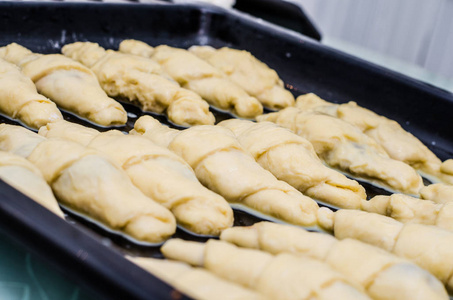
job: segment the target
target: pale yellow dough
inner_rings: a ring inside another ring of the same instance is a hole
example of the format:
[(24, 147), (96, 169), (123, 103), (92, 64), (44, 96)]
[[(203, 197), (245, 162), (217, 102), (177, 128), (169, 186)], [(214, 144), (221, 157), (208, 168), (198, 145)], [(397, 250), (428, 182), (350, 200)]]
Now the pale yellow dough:
[(256, 123), (244, 120), (232, 119), (219, 123), (219, 125), (231, 129), (240, 143), (255, 159), (263, 168), (269, 171), (280, 180), (285, 181), (306, 195), (332, 205), (343, 208), (360, 208), (361, 201), (366, 198), (365, 189), (355, 181), (347, 178), (342, 174), (324, 166), (316, 154), (310, 142), (286, 129), (269, 122)]
[(307, 94), (297, 97), (296, 107), (305, 111), (316, 111), (328, 114), (341, 119), (352, 124), (357, 127), (364, 133), (372, 138), (382, 146), (391, 158), (404, 162), (410, 165), (418, 171), (424, 176), (433, 181), (441, 181), (446, 183), (453, 184), (453, 167), (450, 171), (444, 166), (448, 165), (448, 161), (442, 163), (440, 159), (417, 138), (410, 133), (406, 131), (395, 121), (379, 115), (369, 110), (358, 105), (353, 101), (343, 104), (335, 104), (324, 100), (313, 94)]
[[(29, 143), (28, 149), (32, 149), (27, 159), (35, 165), (40, 170), (59, 201), (103, 223), (113, 229), (123, 231), (138, 240), (155, 243), (162, 242), (173, 234), (176, 228), (176, 222), (170, 211), (147, 197), (132, 184), (126, 173), (95, 149), (85, 147), (76, 143), (60, 139), (46, 139), (22, 127), (3, 124), (0, 130), (0, 141), (16, 140), (17, 142), (1, 143), (1, 150), (13, 152), (27, 148), (24, 143)], [(39, 138), (33, 138), (29, 136), (38, 136)]]
[(362, 209), (365, 211), (372, 212), (388, 216), (403, 223), (415, 223), (429, 225), (434, 225), (444, 229), (453, 230), (453, 202), (445, 203), (442, 204), (427, 200), (423, 200), (406, 195), (400, 194), (394, 194), (390, 196), (376, 196), (368, 201), (362, 201)]
[(353, 238), (380, 247), (399, 256), (407, 259), (415, 263), (428, 271), (439, 279), (446, 287), (448, 291), (453, 292), (453, 253), (451, 250), (453, 246), (453, 232), (434, 226), (411, 223), (404, 224), (388, 217), (376, 214), (353, 210), (339, 210), (333, 214), (334, 224), (334, 234), (338, 239)]
[[(176, 48), (163, 45), (154, 48), (142, 42), (133, 40), (124, 40), (120, 45), (119, 51), (126, 53), (130, 53), (150, 58), (159, 63), (167, 74), (182, 86), (198, 94), (204, 99), (214, 106), (224, 110), (231, 110), (240, 117), (249, 118), (262, 114), (263, 108), (260, 102), (255, 98), (248, 95), (246, 91), (236, 84), (225, 77), (221, 72), (211, 65), (195, 55), (184, 49)], [(147, 47), (148, 51), (144, 51)]]
[(150, 139), (156, 143), (167, 147), (185, 160), (194, 170), (196, 175), (200, 182), (213, 191), (221, 195), (230, 203), (239, 203), (262, 213), (296, 225), (309, 226), (316, 225), (318, 205), (311, 199), (305, 196), (285, 182), (277, 180), (271, 173), (265, 170), (248, 154), (242, 148), (232, 132), (227, 128), (206, 125), (193, 127), (182, 131), (168, 128), (149, 116), (143, 116), (136, 121), (133, 134), (139, 134)]
[(350, 174), (354, 177), (373, 183), (391, 191), (395, 191), (413, 195), (418, 195), (419, 190), (423, 187), (422, 179), (412, 167), (402, 162), (390, 158), (383, 148), (376, 142), (350, 123), (328, 115), (315, 112), (305, 112), (297, 108), (290, 107), (278, 112), (259, 116), (257, 121), (270, 121), (289, 129), (310, 141), (319, 157), (329, 166)]
[(87, 68), (81, 64), (60, 54), (52, 54), (46, 55), (36, 54), (17, 44), (13, 43), (1, 48), (0, 49), (0, 57), (6, 60), (16, 64), (22, 69), (22, 72), (34, 82), (39, 92), (53, 101), (61, 108), (74, 113), (95, 123), (103, 126), (120, 125), (125, 124), (127, 120), (127, 114), (123, 107), (117, 102), (106, 95), (100, 87), (95, 75)]
[(0, 112), (12, 118), (19, 120), (29, 127), (37, 129), (42, 126), (50, 122), (61, 120), (62, 116), (55, 103), (38, 93), (35, 86), (31, 80), (21, 72), (17, 66), (0, 58)]
[(143, 110), (159, 113), (166, 112), (170, 121), (176, 124), (186, 126), (205, 124), (214, 124), (215, 118), (209, 110), (209, 105), (199, 95), (181, 87), (175, 82), (167, 78), (159, 64), (152, 60), (134, 55), (125, 54), (110, 50), (105, 50), (96, 43), (84, 42), (78, 42), (65, 45), (62, 49), (63, 54), (84, 64), (93, 71), (105, 92), (112, 97), (118, 97), (139, 103)]
[(204, 244), (184, 241), (177, 239), (172, 239), (164, 244), (161, 249), (165, 257), (191, 263), (201, 258), (196, 265), (203, 267), (220, 277), (256, 291), (271, 299), (325, 299), (335, 291), (335, 299), (371, 299), (364, 294), (350, 285), (344, 277), (326, 264), (308, 257), (299, 257), (285, 253), (274, 256), (258, 250), (239, 248), (229, 243), (215, 240), (209, 240)]
[(430, 200), (437, 203), (444, 203), (453, 202), (453, 185), (450, 185), (439, 183), (435, 184), (432, 184), (424, 187), (420, 190), (420, 194), (421, 198), (425, 199)]
[(50, 138), (55, 137), (71, 140), (100, 151), (107, 155), (126, 172), (132, 181), (144, 194), (160, 203), (171, 211), (175, 216), (178, 223), (185, 228), (198, 234), (211, 235), (219, 235), (222, 230), (233, 225), (233, 212), (226, 200), (218, 194), (212, 192), (200, 184), (190, 166), (178, 156), (166, 148), (156, 145), (148, 139), (135, 135), (127, 135), (115, 130), (101, 133), (96, 130), (65, 121), (60, 121), (41, 128), (38, 134)]
[(218, 69), (222, 71), (227, 78), (241, 87), (250, 95), (255, 97), (265, 106), (272, 109), (281, 109), (289, 106), (293, 106), (295, 102), (293, 95), (289, 91), (284, 89), (283, 82), (279, 77), (276, 71), (270, 68), (247, 51), (234, 49), (225, 47), (218, 49), (208, 46), (192, 46), (188, 50), (206, 61)]
[(303, 229), (285, 225), (266, 222), (261, 222), (248, 227), (235, 227), (222, 232), (221, 239), (239, 246), (267, 251), (272, 254), (289, 253), (311, 257), (325, 262), (337, 271), (343, 274), (354, 286), (367, 292), (372, 299), (448, 299), (447, 293), (443, 285), (435, 277), (425, 270), (405, 260), (376, 247), (351, 239), (346, 239), (339, 241), (327, 234), (310, 232)]
[(175, 261), (141, 257), (128, 257), (128, 259), (157, 277), (173, 286), (180, 291), (194, 299), (207, 300), (217, 299), (222, 300), (249, 300), (267, 299), (267, 298), (249, 289), (245, 288), (240, 285), (227, 281), (202, 268), (194, 268), (187, 264), (182, 262)]
[(64, 215), (59, 206), (53, 194), (51, 189), (44, 179), (40, 171), (34, 165), (24, 158), (18, 155), (2, 151), (0, 151), (0, 178), (7, 183), (52, 212), (63, 219)]

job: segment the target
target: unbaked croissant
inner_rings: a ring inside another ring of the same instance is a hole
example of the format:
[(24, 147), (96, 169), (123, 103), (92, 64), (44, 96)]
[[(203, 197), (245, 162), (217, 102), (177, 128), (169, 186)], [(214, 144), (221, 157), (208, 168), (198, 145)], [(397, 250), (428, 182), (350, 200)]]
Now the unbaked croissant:
[(420, 194), (421, 198), (425, 199), (430, 200), (437, 203), (444, 203), (453, 202), (453, 185), (450, 185), (439, 183), (435, 184), (432, 184), (424, 187), (420, 190)]
[(286, 253), (279, 254), (275, 256), (258, 250), (239, 248), (229, 243), (215, 240), (209, 240), (205, 244), (185, 241), (177, 239), (173, 239), (166, 242), (160, 249), (166, 258), (178, 260), (197, 266), (201, 266), (218, 276), (256, 291), (271, 299), (371, 299), (360, 291), (351, 286), (341, 274), (335, 271), (326, 264), (308, 257), (299, 257)]
[[(314, 94), (308, 94), (297, 97), (296, 107), (304, 111), (316, 111), (328, 114), (348, 122), (359, 128), (364, 133), (372, 138), (382, 146), (391, 158), (404, 162), (410, 165), (424, 176), (435, 182), (441, 181), (446, 183), (453, 184), (453, 160), (442, 163), (440, 159), (418, 139), (410, 133), (404, 130), (397, 122), (384, 117), (358, 105), (353, 101), (343, 104), (335, 104), (323, 100)], [(447, 168), (450, 163), (452, 168)]]
[(360, 208), (362, 199), (366, 199), (365, 189), (355, 181), (347, 178), (342, 174), (324, 166), (316, 154), (310, 142), (286, 129), (269, 122), (255, 123), (247, 120), (229, 119), (218, 124), (233, 131), (241, 145), (248, 151), (263, 168), (269, 171), (279, 179), (288, 183), (309, 197), (343, 208)]
[(261, 222), (248, 227), (236, 227), (228, 229), (222, 232), (221, 239), (239, 246), (267, 251), (272, 254), (289, 253), (307, 256), (326, 262), (334, 269), (344, 275), (349, 281), (365, 290), (372, 299), (417, 299), (421, 300), (428, 299), (448, 299), (447, 293), (443, 285), (431, 274), (416, 265), (376, 247), (351, 239), (338, 240), (328, 234), (309, 232), (301, 228), (267, 222)]
[(36, 54), (17, 44), (13, 43), (0, 48), (0, 57), (19, 66), (24, 74), (34, 82), (39, 92), (53, 101), (61, 108), (67, 110), (102, 126), (121, 125), (126, 123), (127, 119), (127, 114), (123, 107), (113, 99), (109, 98), (101, 88), (94, 74), (87, 68), (81, 64), (60, 54), (50, 54), (46, 55)]
[(49, 138), (55, 137), (67, 139), (77, 142), (100, 151), (107, 155), (127, 173), (133, 183), (147, 196), (155, 200), (170, 210), (175, 216), (178, 223), (185, 228), (198, 234), (213, 235), (219, 235), (222, 230), (233, 225), (233, 213), (231, 208), (223, 197), (209, 190), (200, 184), (191, 168), (178, 156), (166, 148), (156, 145), (148, 139), (135, 135), (127, 135), (115, 130), (101, 133), (96, 130), (65, 121), (60, 121), (41, 128), (38, 133)]
[(29, 149), (28, 160), (38, 167), (59, 201), (80, 212), (100, 221), (113, 229), (123, 231), (138, 240), (154, 243), (162, 242), (174, 233), (176, 228), (176, 223), (172, 214), (165, 208), (144, 195), (133, 185), (127, 175), (111, 161), (94, 149), (88, 148), (76, 143), (60, 139), (46, 139), (22, 127), (2, 124), (0, 128), (0, 141), (14, 141), (1, 143), (1, 150), (26, 153), (22, 149)]
[(377, 246), (415, 263), (421, 267), (429, 271), (441, 281), (446, 286), (448, 291), (453, 292), (453, 253), (451, 250), (453, 246), (453, 232), (434, 226), (411, 223), (404, 224), (389, 217), (373, 213), (364, 212), (364, 211), (342, 209), (332, 214), (332, 225), (335, 236), (340, 239), (353, 238)]
[(12, 118), (19, 120), (29, 127), (37, 129), (42, 126), (50, 122), (61, 120), (62, 116), (55, 103), (38, 93), (35, 86), (31, 80), (23, 74), (17, 66), (0, 58), (0, 113), (3, 113)]
[(194, 170), (196, 175), (200, 182), (213, 191), (221, 195), (229, 202), (243, 205), (265, 214), (296, 225), (309, 226), (316, 225), (318, 205), (311, 199), (303, 195), (288, 184), (278, 180), (269, 172), (260, 167), (250, 155), (245, 152), (233, 134), (229, 129), (217, 126), (206, 125), (193, 127), (182, 131), (168, 128), (149, 116), (143, 116), (136, 121), (133, 134), (139, 134), (150, 139), (156, 143), (167, 147), (183, 158)]
[(364, 200), (362, 203), (362, 210), (377, 213), (391, 217), (403, 223), (415, 223), (429, 225), (433, 225), (453, 231), (453, 202), (441, 203), (437, 203), (427, 200), (423, 200), (402, 194), (393, 194), (390, 196), (376, 196), (368, 201)]
[(170, 284), (182, 292), (195, 299), (206, 300), (218, 299), (219, 300), (251, 300), (266, 299), (268, 298), (242, 286), (225, 280), (202, 268), (194, 268), (185, 263), (177, 261), (140, 257), (126, 257), (136, 264), (162, 280)]
[(231, 110), (240, 117), (248, 118), (252, 118), (262, 113), (263, 109), (261, 103), (255, 98), (250, 96), (239, 86), (226, 78), (221, 72), (211, 65), (185, 49), (176, 48), (163, 45), (154, 48), (142, 42), (133, 40), (126, 40), (120, 43), (120, 52), (142, 55), (159, 63), (167, 74), (168, 74), (183, 87), (193, 91), (214, 106), (224, 110)]
[(283, 82), (275, 71), (262, 62), (257, 59), (250, 52), (243, 50), (238, 50), (226, 47), (216, 49), (210, 46), (191, 46), (189, 51), (206, 61), (221, 71), (232, 81), (243, 88), (248, 94), (255, 97), (266, 107), (273, 109), (280, 109), (294, 105), (294, 96), (288, 91), (283, 88)]
[(44, 179), (41, 173), (34, 165), (24, 158), (18, 155), (2, 151), (0, 151), (0, 179), (1, 179), (21, 192), (58, 216), (62, 218), (65, 216), (58, 205), (57, 201), (54, 196), (51, 189)]
[(62, 49), (63, 54), (82, 63), (95, 73), (104, 91), (111, 97), (119, 97), (134, 102), (138, 102), (143, 110), (159, 113), (165, 112), (173, 123), (185, 126), (204, 124), (214, 124), (215, 118), (209, 110), (209, 104), (195, 93), (189, 90), (181, 88), (178, 84), (166, 78), (159, 64), (152, 60), (134, 55), (125, 54), (110, 50), (105, 50), (96, 43), (84, 42), (77, 42), (65, 45)]
[(310, 141), (319, 157), (327, 164), (332, 167), (348, 173), (359, 179), (367, 181), (392, 191), (400, 192), (417, 196), (419, 191), (423, 186), (422, 179), (413, 168), (403, 162), (391, 159), (381, 146), (350, 123), (328, 115), (314, 112), (306, 112), (294, 107), (289, 107), (279, 112), (258, 116), (258, 121), (270, 121), (289, 129)]

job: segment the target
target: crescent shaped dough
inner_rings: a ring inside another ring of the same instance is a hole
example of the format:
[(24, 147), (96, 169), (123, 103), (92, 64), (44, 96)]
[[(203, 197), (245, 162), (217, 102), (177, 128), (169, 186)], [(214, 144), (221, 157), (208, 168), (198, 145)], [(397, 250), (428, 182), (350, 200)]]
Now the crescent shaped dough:
[(161, 249), (165, 257), (191, 263), (195, 262), (194, 257), (198, 260), (196, 266), (202, 266), (218, 276), (256, 291), (272, 299), (326, 299), (336, 293), (335, 299), (369, 299), (366, 295), (349, 285), (342, 275), (331, 269), (328, 265), (308, 257), (297, 257), (293, 255), (284, 253), (274, 256), (261, 251), (250, 249), (242, 249), (225, 242), (214, 240), (210, 240), (205, 244), (184, 241), (177, 239), (172, 239), (164, 244)]
[(424, 187), (420, 190), (420, 195), (422, 199), (430, 200), (437, 203), (446, 203), (453, 202), (453, 185), (449, 185), (440, 183), (436, 184), (432, 184)]
[(425, 270), (405, 260), (376, 247), (351, 239), (337, 240), (332, 236), (321, 233), (309, 232), (301, 228), (267, 222), (261, 222), (248, 227), (233, 227), (222, 232), (221, 240), (229, 242), (238, 246), (263, 250), (273, 254), (288, 253), (307, 256), (323, 261), (342, 274), (353, 284), (366, 291), (372, 299), (448, 299), (448, 295), (443, 285), (435, 277)]
[(166, 112), (170, 120), (175, 124), (187, 126), (205, 124), (214, 124), (215, 118), (209, 110), (209, 105), (198, 95), (186, 89), (181, 88), (178, 84), (166, 78), (159, 64), (147, 58), (121, 53), (111, 50), (105, 50), (96, 43), (84, 42), (77, 42), (65, 45), (62, 49), (63, 54), (84, 64), (94, 72), (105, 92), (112, 97), (120, 97), (133, 102), (138, 102), (143, 110), (159, 113)]
[(363, 201), (362, 205), (362, 209), (368, 212), (372, 212), (388, 216), (403, 223), (413, 223), (437, 226), (449, 230), (453, 230), (453, 202), (449, 202), (440, 204), (428, 200), (424, 200), (401, 194), (393, 194), (390, 196), (376, 196), (368, 201)]
[(223, 279), (217, 276), (212, 273), (201, 268), (194, 268), (185, 263), (175, 261), (141, 257), (128, 257), (128, 259), (152, 274), (173, 286), (184, 293), (195, 299), (206, 300), (216, 299), (223, 300), (255, 300), (268, 298), (253, 291)]
[(205, 125), (193, 127), (182, 131), (168, 128), (149, 116), (143, 116), (136, 121), (133, 134), (140, 134), (155, 142), (167, 147), (185, 160), (194, 170), (197, 177), (201, 183), (213, 191), (221, 195), (230, 203), (239, 203), (258, 211), (271, 216), (296, 225), (309, 226), (316, 224), (318, 206), (315, 201), (303, 195), (288, 184), (278, 180), (270, 173), (259, 166), (251, 156), (244, 151), (231, 131), (226, 128), (215, 126)]
[[(255, 98), (248, 95), (241, 87), (229, 80), (218, 70), (208, 63), (186, 50), (163, 45), (154, 48), (142, 42), (131, 40), (126, 40), (120, 43), (119, 51), (125, 53), (131, 53), (153, 59), (161, 65), (164, 71), (183, 87), (188, 89), (198, 94), (204, 99), (214, 106), (224, 110), (231, 110), (240, 117), (249, 118), (262, 114), (263, 108), (260, 102)], [(142, 49), (147, 47), (148, 51)]]
[(289, 129), (310, 141), (319, 157), (329, 166), (350, 174), (354, 177), (367, 181), (391, 191), (395, 191), (413, 195), (418, 195), (419, 190), (423, 187), (422, 179), (413, 168), (402, 162), (390, 158), (383, 148), (353, 125), (337, 118), (324, 114), (313, 112), (305, 112), (297, 108), (289, 107), (279, 112), (264, 115), (257, 117), (257, 121), (270, 121)]
[(347, 178), (342, 174), (324, 166), (316, 154), (310, 142), (286, 129), (269, 122), (256, 123), (246, 120), (230, 119), (217, 124), (232, 130), (240, 143), (255, 159), (263, 168), (269, 171), (280, 180), (285, 181), (309, 197), (343, 208), (360, 208), (361, 201), (366, 199), (365, 189), (355, 181)]
[(445, 167), (439, 158), (430, 150), (417, 138), (410, 133), (406, 131), (395, 121), (379, 115), (369, 110), (358, 105), (353, 101), (343, 104), (336, 104), (325, 101), (314, 94), (307, 94), (297, 97), (296, 107), (304, 111), (316, 111), (328, 114), (343, 120), (354, 125), (367, 135), (372, 138), (382, 146), (391, 158), (404, 162), (410, 165), (422, 175), (433, 181), (442, 181), (446, 183), (453, 184), (453, 171), (444, 170)]
[[(27, 140), (33, 144), (33, 149), (27, 158), (31, 162), (41, 171), (45, 179), (52, 189), (59, 201), (98, 220), (113, 229), (122, 231), (139, 240), (154, 243), (162, 242), (173, 234), (176, 228), (176, 223), (172, 214), (165, 208), (144, 195), (133, 185), (127, 175), (109, 160), (94, 149), (88, 148), (76, 143), (59, 139), (46, 139), (40, 136), (41, 141), (34, 140), (26, 137), (30, 135), (38, 135), (19, 126), (3, 125), (0, 135), (0, 141), (6, 134), (9, 139), (14, 139), (22, 141)], [(24, 147), (19, 141), (8, 145)], [(1, 149), (15, 152), (15, 148), (5, 149)], [(9, 132), (8, 128), (14, 129)]]
[(0, 151), (0, 178), (7, 183), (52, 212), (63, 219), (64, 215), (59, 206), (53, 194), (51, 189), (44, 179), (40, 171), (31, 163), (24, 158), (18, 155), (6, 152)]
[(14, 119), (18, 119), (27, 126), (37, 129), (42, 126), (48, 123), (63, 119), (61, 113), (53, 102), (38, 93), (35, 86), (31, 80), (23, 74), (17, 66), (0, 58), (0, 112)]
[(45, 96), (51, 98), (60, 108), (70, 111), (99, 125), (106, 126), (125, 124), (127, 120), (127, 116), (126, 112), (120, 104), (106, 95), (101, 88), (95, 76), (90, 70), (79, 63), (59, 54), (51, 54), (47, 55), (35, 54), (29, 50), (17, 44), (13, 43), (1, 48), (0, 49), (0, 56), (6, 60), (16, 64), (22, 69), (22, 72), (34, 82), (39, 92)]
[(171, 211), (175, 216), (178, 223), (187, 229), (198, 234), (213, 235), (219, 235), (222, 230), (233, 225), (233, 212), (226, 200), (201, 185), (189, 165), (178, 156), (166, 148), (156, 145), (148, 139), (135, 135), (127, 135), (115, 130), (101, 133), (93, 129), (65, 121), (61, 121), (41, 128), (39, 134), (49, 138), (56, 137), (71, 140), (100, 151), (107, 155), (120, 167), (127, 173), (133, 183), (147, 196), (153, 199)]
[(278, 110), (289, 106), (293, 106), (295, 102), (294, 97), (289, 91), (284, 89), (283, 82), (275, 71), (259, 60), (249, 52), (244, 50), (238, 50), (225, 47), (218, 49), (208, 46), (191, 46), (188, 50), (209, 63), (218, 69), (230, 80), (244, 89), (248, 94), (257, 98), (264, 106)]
[(441, 281), (446, 287), (449, 292), (453, 291), (453, 253), (451, 250), (453, 246), (453, 232), (433, 226), (410, 223), (404, 224), (388, 217), (372, 213), (352, 210), (340, 210), (334, 213), (334, 232), (336, 237), (340, 239), (349, 238), (353, 238), (382, 248), (399, 256), (407, 259), (427, 270)]

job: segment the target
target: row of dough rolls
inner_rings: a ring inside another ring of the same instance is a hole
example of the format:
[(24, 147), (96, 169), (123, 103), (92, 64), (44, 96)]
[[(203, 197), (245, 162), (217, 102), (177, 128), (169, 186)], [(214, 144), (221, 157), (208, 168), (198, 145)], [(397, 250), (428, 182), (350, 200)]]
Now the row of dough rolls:
[(104, 155), (94, 149), (85, 147), (79, 144), (65, 140), (54, 138), (48, 139), (19, 126), (0, 124), (0, 150), (8, 151), (26, 158), (38, 168), (60, 202), (103, 223), (114, 230), (120, 230), (138, 240), (146, 242), (159, 243), (165, 240), (175, 233), (176, 226), (175, 219), (170, 211), (145, 195), (133, 185), (126, 173)]
[[(102, 126), (122, 125), (126, 123), (127, 119), (127, 114), (123, 107), (115, 100), (107, 96), (100, 86), (96, 77), (93, 72), (81, 64), (60, 54), (50, 54), (46, 55), (38, 54), (32, 52), (26, 48), (14, 43), (0, 48), (0, 58), (1, 58), (20, 67), (22, 73), (33, 81), (39, 93), (49, 98), (61, 108), (74, 113), (95, 123)], [(27, 112), (31, 115), (41, 113), (35, 108)], [(45, 125), (42, 121), (39, 125)]]
[(63, 121), (48, 124), (39, 130), (39, 134), (48, 138), (58, 138), (67, 139), (102, 152), (126, 172), (133, 184), (137, 187), (147, 196), (158, 202), (170, 210), (174, 215), (179, 225), (197, 234), (208, 235), (219, 235), (222, 230), (233, 225), (233, 212), (229, 205), (224, 198), (201, 185), (190, 166), (178, 156), (166, 148), (157, 145), (148, 139), (137, 135), (126, 135), (116, 130), (100, 133), (99, 131), (76, 124)]
[(202, 267), (220, 277), (255, 291), (264, 297), (272, 299), (370, 299), (366, 294), (352, 286), (345, 277), (324, 263), (309, 257), (296, 256), (288, 253), (273, 255), (258, 250), (239, 248), (229, 243), (211, 239), (205, 243), (191, 242), (178, 239), (173, 239), (166, 242), (160, 249), (166, 258), (185, 262), (198, 267)]
[(229, 242), (241, 247), (263, 250), (272, 254), (287, 253), (309, 257), (326, 263), (335, 270), (345, 276), (351, 284), (364, 291), (373, 299), (448, 299), (447, 293), (442, 283), (427, 271), (408, 261), (378, 248), (350, 238), (338, 240), (329, 235), (322, 233), (309, 232), (303, 229), (285, 225), (266, 222), (261, 222), (248, 227), (236, 227), (222, 231), (221, 240)]
[(304, 226), (316, 226), (320, 218), (318, 205), (315, 201), (299, 192), (288, 184), (275, 178), (272, 174), (261, 167), (241, 146), (231, 130), (226, 127), (206, 125), (192, 127), (181, 131), (169, 128), (163, 125), (156, 120), (149, 116), (143, 116), (136, 121), (134, 129), (130, 134), (139, 135), (150, 139), (157, 144), (168, 148), (185, 160), (193, 169), (199, 181), (211, 190), (219, 194), (232, 204), (240, 204), (264, 214), (292, 224)]
[(324, 218), (331, 218), (331, 228), (335, 236), (339, 239), (351, 238), (362, 241), (381, 248), (396, 255), (411, 261), (430, 272), (435, 276), (446, 286), (448, 291), (453, 292), (453, 253), (451, 250), (453, 246), (453, 233), (452, 231), (429, 225), (412, 223), (402, 223), (389, 217), (373, 213), (355, 210), (341, 209)]

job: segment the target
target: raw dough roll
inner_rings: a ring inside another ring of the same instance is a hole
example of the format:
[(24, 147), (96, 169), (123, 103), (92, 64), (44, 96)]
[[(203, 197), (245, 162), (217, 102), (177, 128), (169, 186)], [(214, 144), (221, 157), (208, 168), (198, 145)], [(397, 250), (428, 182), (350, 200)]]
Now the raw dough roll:
[(187, 126), (205, 124), (214, 124), (215, 118), (209, 110), (209, 105), (198, 95), (188, 90), (182, 88), (176, 83), (166, 78), (159, 64), (147, 58), (121, 53), (111, 50), (105, 50), (96, 43), (84, 42), (77, 42), (63, 46), (62, 51), (65, 55), (82, 63), (91, 69), (96, 75), (102, 87), (109, 96), (118, 97), (139, 103), (143, 110), (159, 113), (166, 112), (170, 120), (175, 124)]
[(372, 212), (388, 216), (403, 223), (415, 223), (429, 225), (434, 225), (444, 229), (453, 230), (453, 202), (449, 202), (442, 204), (438, 204), (432, 201), (424, 200), (401, 194), (394, 194), (390, 196), (376, 196), (368, 201), (364, 200), (362, 204), (362, 209), (369, 212)]
[(202, 266), (218, 276), (256, 291), (272, 299), (326, 299), (335, 292), (335, 299), (369, 299), (366, 295), (349, 285), (343, 276), (332, 269), (328, 265), (308, 257), (297, 257), (293, 255), (284, 253), (275, 256), (256, 250), (239, 248), (231, 244), (222, 241), (210, 240), (205, 244), (184, 241), (177, 239), (172, 239), (164, 244), (161, 249), (165, 257), (192, 263), (197, 262), (196, 266)]
[(225, 280), (217, 276), (212, 273), (201, 268), (194, 268), (185, 263), (176, 261), (139, 257), (128, 257), (128, 259), (157, 277), (173, 286), (182, 292), (195, 299), (206, 300), (216, 299), (223, 300), (231, 300), (266, 299), (266, 297), (239, 285)]
[(353, 101), (343, 104), (335, 104), (323, 100), (314, 94), (307, 94), (297, 97), (296, 107), (305, 111), (316, 111), (328, 114), (341, 119), (354, 125), (367, 135), (372, 138), (382, 146), (391, 158), (404, 162), (410, 165), (424, 176), (433, 181), (442, 181), (453, 185), (453, 170), (449, 171), (445, 169), (440, 159), (417, 138), (410, 133), (404, 130), (397, 122), (384, 117), (358, 105)]
[(365, 189), (355, 181), (347, 178), (342, 174), (324, 166), (317, 156), (310, 142), (286, 129), (269, 122), (256, 123), (244, 120), (231, 119), (219, 123), (219, 125), (231, 129), (240, 143), (255, 159), (263, 168), (269, 171), (280, 180), (285, 181), (309, 197), (343, 208), (360, 208), (361, 201), (366, 198)]
[(284, 89), (283, 82), (275, 71), (262, 62), (257, 59), (251, 53), (244, 50), (238, 50), (225, 47), (218, 49), (208, 46), (192, 46), (188, 50), (206, 61), (218, 69), (222, 71), (225, 76), (230, 80), (244, 89), (248, 94), (257, 98), (263, 105), (272, 109), (282, 109), (286, 107), (294, 105), (294, 97), (289, 91)]
[(453, 185), (449, 185), (440, 183), (436, 184), (432, 184), (424, 187), (420, 190), (420, 194), (421, 198), (425, 199), (430, 200), (437, 203), (444, 203), (453, 202)]
[(127, 116), (126, 112), (120, 104), (106, 95), (100, 87), (95, 75), (87, 68), (81, 64), (60, 54), (52, 54), (46, 55), (34, 54), (29, 50), (17, 44), (13, 43), (7, 46), (0, 48), (0, 56), (6, 60), (16, 64), (22, 69), (22, 72), (34, 82), (39, 92), (52, 100), (61, 108), (74, 113), (95, 123), (103, 126), (120, 125), (125, 124), (127, 120)]
[(289, 129), (310, 141), (319, 157), (327, 164), (332, 167), (348, 173), (355, 177), (372, 183), (387, 189), (417, 196), (419, 191), (423, 186), (422, 179), (413, 168), (402, 162), (390, 158), (383, 148), (376, 143), (373, 139), (362, 133), (359, 129), (343, 120), (324, 114), (313, 112), (305, 112), (297, 108), (289, 107), (277, 113), (266, 114), (258, 117), (258, 121), (270, 121)]
[[(37, 166), (52, 189), (59, 201), (103, 223), (113, 229), (123, 231), (138, 240), (155, 243), (162, 242), (174, 233), (176, 228), (176, 223), (172, 214), (165, 208), (144, 195), (133, 185), (127, 175), (113, 163), (94, 149), (88, 148), (73, 142), (59, 139), (46, 139), (40, 136), (42, 140), (26, 138), (30, 135), (38, 135), (21, 127), (9, 125), (4, 125), (0, 132), (0, 140), (4, 140), (4, 135), (12, 140), (29, 141), (34, 147), (27, 159)], [(14, 151), (24, 147), (22, 142), (2, 143), (2, 147), (10, 144), (11, 148), (2, 150)], [(14, 130), (8, 131), (8, 127)]]
[(53, 102), (38, 93), (35, 86), (32, 81), (21, 72), (17, 66), (0, 58), (0, 112), (14, 119), (18, 119), (27, 126), (37, 129), (45, 124), (63, 119), (61, 113)]
[(233, 212), (226, 200), (201, 185), (189, 165), (178, 156), (166, 148), (156, 145), (148, 139), (140, 136), (127, 135), (115, 130), (101, 133), (93, 129), (65, 121), (61, 121), (41, 128), (39, 134), (48, 137), (57, 137), (71, 140), (100, 151), (107, 155), (127, 173), (134, 184), (147, 196), (155, 200), (170, 210), (175, 216), (178, 223), (185, 228), (198, 234), (213, 235), (219, 235), (222, 230), (233, 225)]
[(311, 226), (316, 224), (318, 206), (315, 201), (305, 196), (286, 183), (278, 180), (270, 173), (259, 166), (250, 155), (243, 150), (231, 131), (227, 128), (206, 125), (193, 127), (182, 131), (168, 128), (149, 116), (142, 116), (135, 124), (133, 134), (140, 134), (161, 145), (166, 146), (184, 159), (194, 170), (196, 175), (200, 182), (213, 191), (223, 196), (228, 202), (241, 204), (260, 212), (293, 224), (305, 226)]
[(30, 162), (21, 156), (6, 152), (0, 151), (0, 178), (4, 181), (49, 210), (58, 216), (64, 219), (64, 215), (59, 206), (53, 194), (51, 189), (44, 179), (40, 171)]
[(280, 224), (261, 222), (248, 227), (233, 227), (222, 232), (221, 239), (239, 246), (263, 250), (275, 254), (284, 253), (284, 252), (307, 256), (326, 262), (333, 268), (344, 275), (349, 281), (360, 289), (365, 290), (372, 299), (448, 299), (447, 293), (443, 285), (431, 274), (416, 265), (376, 247), (351, 239), (347, 239), (339, 241), (327, 234), (310, 232), (303, 229)]
[(404, 224), (388, 217), (372, 213), (367, 213), (362, 211), (346, 210), (339, 210), (333, 214), (334, 222), (334, 232), (336, 237), (340, 239), (349, 238), (357, 239), (382, 248), (415, 263), (421, 267), (429, 271), (445, 284), (449, 292), (453, 291), (453, 253), (451, 249), (453, 245), (453, 232), (433, 226), (412, 223)]
[[(224, 110), (231, 110), (240, 117), (249, 118), (262, 114), (263, 108), (260, 102), (255, 98), (248, 95), (242, 88), (226, 78), (221, 72), (208, 63), (186, 50), (162, 45), (154, 48), (141, 42), (133, 40), (126, 40), (120, 43), (120, 51), (126, 53), (132, 53), (150, 58), (159, 63), (167, 74), (170, 76), (183, 87), (193, 91), (214, 106)], [(148, 52), (142, 50), (148, 46)]]

